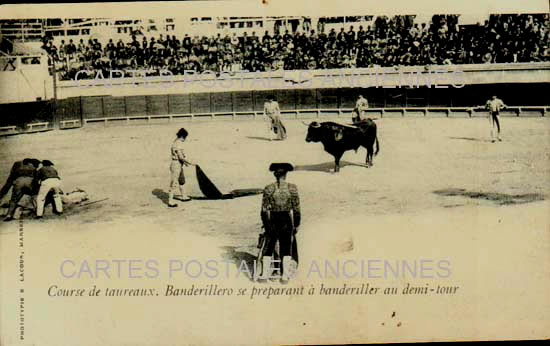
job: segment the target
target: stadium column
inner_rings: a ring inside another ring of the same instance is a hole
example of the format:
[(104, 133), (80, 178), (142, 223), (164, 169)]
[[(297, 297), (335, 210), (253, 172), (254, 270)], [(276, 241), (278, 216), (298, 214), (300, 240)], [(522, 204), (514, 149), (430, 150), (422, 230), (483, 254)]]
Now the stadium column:
[(60, 123), (59, 118), (57, 112), (57, 76), (55, 68), (55, 63), (53, 63), (52, 66), (52, 71), (53, 89), (53, 93), (52, 114), (52, 120), (54, 129), (59, 129), (60, 127)]

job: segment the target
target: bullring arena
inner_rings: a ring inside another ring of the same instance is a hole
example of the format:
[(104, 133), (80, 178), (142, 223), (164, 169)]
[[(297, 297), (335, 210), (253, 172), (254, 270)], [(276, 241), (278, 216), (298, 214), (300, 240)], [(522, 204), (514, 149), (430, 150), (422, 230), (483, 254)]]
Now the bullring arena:
[[(245, 188), (261, 188), (271, 181), (267, 168), (271, 162), (288, 161), (297, 166), (297, 171), (289, 176), (301, 189), (304, 213), (314, 219), (324, 216), (328, 218), (415, 212), (436, 208), (450, 208), (472, 205), (505, 205), (543, 200), (548, 192), (549, 144), (547, 137), (550, 130), (547, 118), (503, 118), (503, 143), (490, 143), (485, 118), (413, 118), (384, 118), (376, 120), (381, 149), (372, 169), (363, 167), (366, 153), (364, 148), (346, 153), (342, 160), (344, 169), (338, 173), (333, 172), (333, 158), (323, 150), (321, 143), (305, 143), (307, 129), (302, 120), (284, 119), (290, 136), (287, 141), (269, 141), (265, 122), (260, 120), (203, 120), (174, 122), (170, 124), (104, 127), (99, 125), (78, 129), (2, 138), (2, 146), (8, 154), (2, 159), (3, 177), (7, 175), (11, 163), (25, 156), (47, 157), (56, 162), (67, 190), (79, 187), (88, 192), (94, 200), (106, 198), (110, 200), (69, 217), (82, 222), (98, 222), (115, 220), (128, 215), (135, 217), (150, 215), (151, 219), (169, 220), (183, 212), (185, 219), (203, 220), (202, 207), (218, 209), (247, 222), (234, 226), (242, 231), (229, 231), (230, 235), (242, 233), (243, 228), (257, 231), (259, 201), (254, 197), (223, 201), (195, 201), (183, 204), (178, 210), (165, 210), (169, 148), (176, 130), (183, 126), (191, 133), (187, 144), (190, 159), (200, 165), (222, 191)], [(450, 198), (437, 191), (447, 189), (481, 193), (478, 199), (467, 198), (467, 193)], [(202, 197), (195, 180), (189, 178), (191, 196)], [(325, 119), (343, 123), (349, 119), (335, 118)], [(230, 228), (222, 219), (217, 227)], [(193, 175), (194, 169), (187, 167), (186, 174)], [(502, 194), (501, 198), (493, 199), (491, 194)], [(515, 195), (533, 195), (524, 199)], [(58, 222), (53, 215), (48, 222)]]
[[(381, 149), (372, 168), (363, 168), (366, 152), (365, 148), (345, 153), (340, 173), (333, 173), (333, 158), (323, 151), (321, 143), (305, 143), (307, 129), (302, 120), (284, 119), (290, 137), (285, 141), (269, 141), (265, 122), (258, 120), (194, 120), (152, 125), (116, 126), (95, 125), (78, 129), (1, 138), (6, 154), (2, 159), (2, 176), (6, 176), (12, 162), (30, 155), (55, 161), (67, 192), (79, 187), (88, 192), (91, 200), (100, 202), (68, 210), (61, 218), (48, 212), (44, 221), (25, 219), (25, 223), (46, 225), (62, 232), (72, 229), (67, 223), (74, 225), (73, 233), (91, 223), (101, 233), (104, 224), (121, 222), (129, 226), (145, 224), (164, 225), (158, 229), (151, 229), (143, 236), (162, 237), (163, 229), (173, 229), (179, 237), (198, 236), (212, 240), (212, 251), (223, 257), (229, 249), (245, 256), (255, 256), (255, 245), (261, 225), (259, 214), (261, 196), (251, 196), (225, 200), (206, 200), (201, 193), (191, 167), (186, 168), (188, 193), (196, 199), (175, 209), (167, 208), (169, 148), (178, 128), (185, 127), (190, 134), (187, 144), (190, 160), (199, 164), (222, 192), (246, 188), (262, 188), (273, 180), (267, 166), (272, 162), (292, 162), (298, 169), (289, 175), (289, 181), (296, 183), (300, 192), (304, 222), (300, 232), (305, 237), (317, 234), (319, 226), (328, 223), (334, 226), (334, 243), (356, 217), (363, 220), (361, 227), (366, 235), (380, 231), (375, 221), (384, 216), (393, 216), (397, 220), (406, 220), (413, 215), (445, 213), (451, 216), (457, 213), (477, 213), (478, 208), (488, 208), (504, 216), (518, 207), (538, 210), (544, 205), (550, 188), (548, 177), (550, 170), (550, 126), (546, 117), (521, 118), (509, 117), (503, 119), (503, 142), (490, 143), (485, 118), (406, 117), (376, 119)], [(443, 229), (433, 229), (434, 235), (457, 231), (458, 225), (450, 223)], [(395, 228), (393, 237), (400, 238), (401, 230)], [(345, 123), (343, 118), (328, 118), (335, 121)], [(304, 242), (303, 247), (307, 249), (314, 244)], [(523, 238), (524, 233), (517, 230), (516, 235)]]
[[(104, 201), (67, 210), (61, 218), (47, 210), (44, 220), (23, 219), (27, 271), (40, 266), (41, 271), (28, 276), (27, 300), (41, 300), (52, 284), (70, 288), (97, 285), (113, 288), (154, 287), (163, 296), (166, 283), (181, 288), (217, 283), (226, 287), (247, 287), (253, 284), (245, 275), (236, 276), (238, 262), (253, 265), (261, 223), (259, 215), (261, 195), (224, 200), (203, 200), (191, 170), (187, 168), (188, 192), (195, 199), (172, 209), (167, 207), (168, 169), (168, 150), (176, 130), (182, 126), (189, 130), (188, 151), (191, 160), (199, 164), (222, 191), (244, 188), (261, 188), (273, 180), (267, 168), (272, 161), (289, 161), (299, 167), (288, 178), (299, 187), (304, 221), (297, 236), (301, 259), (298, 275), (305, 276), (292, 281), (291, 288), (320, 282), (326, 286), (342, 287), (335, 278), (308, 274), (310, 261), (362, 259), (448, 259), (452, 265), (452, 278), (438, 280), (437, 284), (461, 286), (456, 302), (469, 302), (481, 293), (476, 287), (502, 298), (528, 285), (541, 288), (533, 294), (544, 297), (544, 273), (538, 269), (539, 258), (548, 258), (548, 248), (550, 148), (548, 118), (503, 118), (503, 142), (491, 143), (488, 139), (486, 118), (384, 118), (377, 120), (381, 148), (372, 168), (362, 167), (367, 150), (345, 153), (340, 173), (332, 173), (333, 159), (316, 143), (305, 143), (306, 128), (300, 120), (285, 120), (289, 135), (287, 141), (268, 141), (263, 120), (202, 120), (144, 126), (91, 126), (74, 130), (49, 132), (3, 138), (2, 177), (12, 161), (31, 154), (56, 162), (67, 191), (77, 187), (89, 192), (91, 200)], [(177, 297), (158, 297), (151, 311), (162, 321), (172, 313), (191, 328), (200, 328), (199, 320), (208, 319), (236, 343), (263, 332), (254, 316), (281, 298), (260, 296), (251, 304), (241, 304), (236, 301), (204, 298), (201, 308)], [(90, 317), (106, 309), (124, 309), (122, 321), (132, 321), (132, 315), (145, 312), (130, 299), (82, 301), (78, 304), (52, 298), (44, 306), (50, 306), (48, 316), (66, 324), (66, 337), (82, 338), (94, 345), (98, 334), (74, 330), (86, 319), (77, 309), (87, 308)], [(399, 309), (403, 332), (420, 337), (429, 331), (416, 322), (425, 300), (402, 295), (391, 300), (349, 297), (337, 303), (342, 312), (368, 305), (365, 315), (377, 322), (381, 317), (373, 311)], [(511, 338), (524, 328), (545, 329), (536, 317), (548, 306), (519, 296), (514, 302), (495, 298), (478, 301), (476, 307), (482, 311), (500, 310), (503, 317), (512, 314), (522, 322), (506, 327)], [(315, 297), (295, 300), (292, 317), (273, 317), (273, 321), (290, 327), (307, 320), (309, 325), (293, 337), (304, 342), (316, 340), (318, 328), (330, 328), (331, 312), (311, 309), (311, 305), (328, 303)], [(123, 266), (121, 280), (110, 265), (110, 279), (93, 271), (93, 262), (103, 259), (159, 260), (161, 270), (157, 280), (126, 278), (128, 268)], [(172, 259), (229, 261), (233, 263), (220, 279), (191, 278), (182, 271), (169, 275), (164, 265)], [(16, 276), (18, 223), (2, 224), (1, 234), (2, 272)], [(222, 324), (229, 315), (212, 316), (207, 310), (221, 308), (238, 314), (240, 320), (259, 329), (242, 336), (231, 334), (232, 324)], [(430, 318), (461, 319), (478, 315), (469, 309), (446, 310), (447, 300), (443, 297), (430, 302), (440, 313)], [(156, 336), (155, 328), (135, 321), (103, 326), (108, 331), (130, 335), (138, 323), (141, 335)], [(80, 278), (64, 279), (60, 273), (60, 262), (72, 260), (68, 273), (75, 276), (83, 262), (89, 263), (93, 274), (83, 273)], [(26, 326), (43, 337), (61, 342), (58, 335), (33, 321)], [(368, 279), (369, 284), (405, 284), (406, 279)], [(383, 340), (393, 337), (379, 328), (369, 336)], [(359, 285), (367, 279), (346, 279), (346, 285)], [(185, 334), (186, 340), (202, 340), (200, 336)], [(463, 338), (473, 337), (474, 332), (467, 329)], [(178, 314), (184, 308), (194, 316)], [(478, 268), (478, 275), (471, 273), (471, 266)], [(16, 306), (2, 310), (8, 315)], [(498, 318), (490, 325), (505, 323)]]
[[(405, 341), (513, 339), (546, 336), (548, 329), (550, 258), (550, 125), (548, 100), (550, 64), (546, 61), (343, 69), (320, 69), (277, 75), (259, 72), (248, 79), (269, 81), (250, 86), (238, 72), (230, 76), (240, 82), (229, 88), (219, 85), (216, 74), (210, 74), (214, 88), (178, 75), (152, 83), (162, 86), (153, 90), (133, 79), (80, 81), (52, 79), (45, 56), (26, 66), (21, 55), (9, 61), (15, 68), (0, 75), (18, 86), (0, 89), (9, 100), (1, 103), (0, 178), (3, 184), (13, 163), (27, 157), (51, 160), (59, 172), (65, 193), (83, 189), (90, 199), (79, 204), (67, 204), (62, 215), (55, 215), (50, 205), (39, 221), (28, 209), (18, 219), (0, 223), (0, 325), (11, 332), (0, 341), (11, 344), (18, 340), (24, 306), (26, 342), (38, 345), (58, 345), (149, 344), (240, 344), (316, 344)], [(296, 236), (300, 258), (297, 275), (286, 285), (276, 280), (258, 283), (245, 274), (254, 271), (262, 225), (260, 217), (261, 194), (224, 199), (208, 199), (199, 188), (194, 167), (185, 167), (186, 189), (192, 200), (168, 208), (170, 148), (181, 126), (189, 132), (184, 148), (190, 162), (197, 163), (222, 193), (245, 189), (260, 190), (275, 180), (268, 168), (271, 162), (291, 162), (295, 168), (287, 178), (298, 187), (303, 221)], [(332, 121), (350, 126), (351, 111), (359, 93), (369, 100), (367, 115), (376, 118), (380, 150), (372, 167), (365, 167), (366, 149), (345, 152), (338, 172), (334, 172), (334, 160), (319, 143), (306, 143), (307, 126), (313, 121)], [(405, 87), (396, 85), (403, 71), (425, 76), (442, 67), (461, 76), (459, 85)], [(270, 141), (262, 106), (268, 94), (277, 96), (289, 138)], [(502, 141), (492, 142), (487, 110), (482, 106), (494, 94), (510, 106), (501, 112)], [(356, 74), (360, 77), (350, 85), (325, 85), (325, 81)], [(78, 297), (91, 286), (112, 293), (99, 297)], [(44, 79), (32, 85), (23, 78), (41, 69)], [(387, 74), (390, 85), (373, 85), (380, 72)], [(40, 98), (30, 92), (44, 87)], [(299, 293), (323, 287), (317, 294)], [(393, 286), (399, 294), (384, 291)], [(405, 264), (415, 267), (407, 273)]]

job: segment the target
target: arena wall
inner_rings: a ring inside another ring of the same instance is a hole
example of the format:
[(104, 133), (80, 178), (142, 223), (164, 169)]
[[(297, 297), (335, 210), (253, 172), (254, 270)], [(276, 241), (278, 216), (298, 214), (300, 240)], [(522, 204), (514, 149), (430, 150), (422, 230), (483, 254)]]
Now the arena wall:
[[(135, 85), (73, 87), (61, 82), (57, 94), (76, 96), (59, 98), (56, 102), (50, 101), (0, 104), (0, 127), (17, 126), (1, 133), (18, 133), (22, 130), (29, 130), (29, 124), (47, 122), (48, 126), (36, 127), (42, 129), (55, 127), (68, 128), (81, 126), (87, 123), (98, 122), (112, 123), (119, 121), (129, 123), (136, 118), (151, 121), (151, 117), (164, 121), (176, 118), (187, 118), (229, 116), (233, 118), (252, 118), (261, 114), (266, 97), (272, 93), (277, 97), (284, 116), (306, 117), (339, 115), (347, 117), (359, 94), (366, 96), (373, 111), (383, 116), (447, 115), (474, 116), (484, 109), (473, 110), (469, 108), (483, 105), (493, 95), (498, 95), (508, 106), (516, 106), (503, 115), (522, 116), (544, 116), (548, 110), (550, 90), (550, 64), (519, 64), (520, 66), (503, 66), (483, 65), (469, 66), (469, 82), (459, 85), (383, 87), (346, 86), (313, 88), (313, 83), (301, 80), (303, 76), (294, 71), (283, 76), (255, 80), (258, 86), (245, 91), (237, 87), (222, 88), (216, 83), (209, 88), (203, 87), (192, 92), (182, 87), (178, 93), (160, 87), (152, 91), (141, 84)], [(275, 87), (266, 82), (270, 78), (285, 83), (284, 87)], [(178, 81), (158, 81), (173, 89)], [(325, 77), (337, 72), (328, 70), (323, 72)], [(126, 95), (122, 95), (114, 90), (125, 90)]]
[(509, 84), (466, 86), (460, 89), (374, 89), (350, 88), (271, 90), (164, 95), (128, 96), (124, 97), (104, 96), (86, 96), (59, 100), (57, 108), (60, 119), (85, 119), (124, 116), (178, 114), (204, 114), (209, 116), (213, 113), (261, 112), (268, 95), (275, 94), (282, 110), (330, 109), (353, 108), (359, 93), (368, 98), (370, 108), (394, 108), (469, 107), (481, 106), (495, 93), (509, 105), (545, 106), (548, 101), (547, 97), (550, 93), (550, 83), (538, 83), (536, 84)]
[(75, 80), (59, 81), (57, 85), (57, 99), (85, 96), (118, 96), (176, 94), (192, 94), (210, 92), (232, 92), (266, 90), (311, 89), (349, 88), (399, 89), (423, 87), (437, 89), (451, 88), (458, 89), (464, 86), (494, 84), (527, 83), (547, 83), (550, 79), (550, 63), (486, 64), (429, 66), (412, 66), (402, 67), (337, 69), (259, 72), (251, 73), (217, 73), (205, 71), (199, 75), (190, 71), (184, 75), (171, 76), (169, 71), (164, 71), (162, 76), (143, 77), (134, 75), (138, 72), (126, 72), (114, 70), (99, 74), (87, 80), (88, 73), (83, 71), (78, 73)]

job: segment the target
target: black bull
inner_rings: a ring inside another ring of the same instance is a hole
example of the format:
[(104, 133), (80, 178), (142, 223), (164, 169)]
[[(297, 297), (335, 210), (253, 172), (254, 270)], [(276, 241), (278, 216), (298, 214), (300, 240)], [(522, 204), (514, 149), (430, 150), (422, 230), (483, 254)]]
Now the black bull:
[[(324, 122), (320, 123), (316, 122), (309, 123), (308, 132), (306, 138), (306, 142), (321, 142), (326, 152), (334, 156), (335, 162), (335, 172), (339, 171), (340, 160), (344, 153), (349, 150), (353, 150), (357, 151), (360, 145), (367, 149), (366, 166), (369, 167), (373, 165), (373, 154), (377, 155), (379, 151), (379, 144), (377, 136), (377, 127), (373, 120), (368, 119), (352, 127), (339, 124), (332, 122)], [(376, 152), (374, 152), (374, 144), (376, 141)]]

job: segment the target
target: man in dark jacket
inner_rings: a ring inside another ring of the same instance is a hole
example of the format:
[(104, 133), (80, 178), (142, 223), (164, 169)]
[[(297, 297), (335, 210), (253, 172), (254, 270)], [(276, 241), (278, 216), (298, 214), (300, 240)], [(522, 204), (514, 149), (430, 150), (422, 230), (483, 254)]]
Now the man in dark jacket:
[(282, 271), (281, 280), (286, 283), (292, 274), (293, 268), (293, 263), (297, 263), (298, 257), (295, 235), (299, 226), (301, 221), (300, 202), (298, 192), (296, 185), (286, 182), (286, 178), (287, 172), (293, 170), (293, 166), (288, 163), (272, 163), (269, 168), (274, 174), (277, 181), (266, 186), (263, 193), (261, 212), (261, 218), (265, 230), (263, 247), (260, 252), (263, 271), (261, 278), (266, 279), (272, 278), (271, 262), (276, 243), (279, 242), (280, 255), (282, 259)]
[(9, 205), (8, 213), (4, 221), (9, 221), (13, 220), (15, 211), (18, 203), (21, 198), (25, 194), (33, 195), (34, 186), (33, 185), (36, 174), (36, 170), (39, 164), (39, 161), (34, 159), (24, 159), (19, 167), (16, 168), (13, 176), (14, 180), (13, 183), (13, 187), (11, 199)]
[[(17, 161), (13, 164), (8, 177), (5, 183), (1, 189), (0, 190), (0, 200), (8, 193), (14, 182), (16, 178), (16, 172), (23, 164), (24, 159), (20, 161)], [(27, 158), (26, 160), (31, 160), (36, 166), (37, 168), (40, 163), (40, 160), (36, 159)]]

